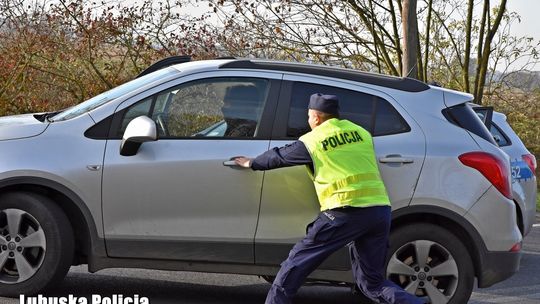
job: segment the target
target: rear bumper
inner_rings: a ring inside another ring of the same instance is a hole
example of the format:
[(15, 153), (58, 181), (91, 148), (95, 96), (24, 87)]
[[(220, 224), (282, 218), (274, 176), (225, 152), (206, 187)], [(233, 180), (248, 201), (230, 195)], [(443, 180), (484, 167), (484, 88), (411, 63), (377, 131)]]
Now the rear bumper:
[(519, 270), (521, 256), (521, 252), (504, 252), (484, 251), (480, 256), (480, 263), (482, 264), (478, 276), (478, 288), (485, 288), (504, 280), (510, 277)]
[(528, 234), (531, 230), (533, 225), (536, 221), (536, 203), (537, 199), (536, 186), (536, 182), (534, 185), (533, 193), (528, 196), (525, 204), (525, 210), (523, 215), (524, 229), (524, 236)]

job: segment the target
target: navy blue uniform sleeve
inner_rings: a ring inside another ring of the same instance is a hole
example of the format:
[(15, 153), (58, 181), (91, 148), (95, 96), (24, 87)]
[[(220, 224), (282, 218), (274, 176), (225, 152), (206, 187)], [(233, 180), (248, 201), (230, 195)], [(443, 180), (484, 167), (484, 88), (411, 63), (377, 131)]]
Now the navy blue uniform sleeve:
[(252, 160), (251, 168), (254, 170), (268, 170), (282, 167), (286, 167), (298, 165), (308, 165), (312, 166), (312, 160), (308, 151), (303, 142), (299, 141), (294, 141), (293, 143), (280, 147), (276, 147), (258, 156)]

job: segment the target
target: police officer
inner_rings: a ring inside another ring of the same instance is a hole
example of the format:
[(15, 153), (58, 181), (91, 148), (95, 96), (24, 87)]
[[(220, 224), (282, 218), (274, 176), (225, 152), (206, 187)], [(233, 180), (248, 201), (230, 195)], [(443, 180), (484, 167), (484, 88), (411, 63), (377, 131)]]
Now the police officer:
[(249, 167), (255, 170), (265, 170), (296, 165), (306, 165), (313, 180), (321, 208), (321, 211), (315, 221), (308, 225), (306, 236), (293, 247), (287, 259), (283, 262), (266, 299), (266, 304), (289, 303), (308, 275), (314, 270), (332, 253), (350, 243), (350, 248), (352, 269), (358, 288), (369, 298), (380, 303), (424, 303), (419, 299), (408, 293), (392, 282), (384, 279), (384, 266), (387, 253), (391, 214), (390, 202), (378, 169), (371, 135), (363, 128), (347, 120), (340, 120), (338, 98), (333, 95), (324, 95), (319, 93), (311, 95), (308, 110), (308, 122), (312, 130), (291, 144), (270, 150), (253, 159), (242, 157), (235, 158), (235, 162), (242, 167)]

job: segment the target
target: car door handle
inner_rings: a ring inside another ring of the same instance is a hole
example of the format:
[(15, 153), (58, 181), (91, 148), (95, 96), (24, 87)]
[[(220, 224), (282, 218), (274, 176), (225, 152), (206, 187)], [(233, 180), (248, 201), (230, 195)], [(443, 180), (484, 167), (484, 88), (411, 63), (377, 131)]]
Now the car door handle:
[(223, 165), (231, 168), (232, 169), (248, 169), (248, 168), (238, 165), (235, 161), (236, 158), (239, 158), (237, 157), (233, 157), (228, 160), (223, 162)]
[(230, 160), (228, 161), (224, 161), (223, 164), (225, 166), (232, 166), (230, 167), (238, 166), (238, 165), (234, 160)]
[(101, 169), (101, 165), (87, 165), (87, 169), (91, 171), (99, 171)]
[(412, 163), (414, 162), (413, 159), (401, 157), (402, 156), (394, 156), (390, 155), (385, 157), (379, 158), (379, 162), (382, 163)]

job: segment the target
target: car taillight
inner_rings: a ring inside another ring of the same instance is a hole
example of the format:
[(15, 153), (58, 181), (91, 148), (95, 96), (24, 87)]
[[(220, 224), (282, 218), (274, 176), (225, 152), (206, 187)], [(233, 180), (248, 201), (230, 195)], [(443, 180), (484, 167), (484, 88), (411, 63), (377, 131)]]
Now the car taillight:
[(536, 172), (537, 164), (535, 156), (532, 154), (525, 154), (527, 155), (522, 155), (522, 159), (526, 162), (532, 172), (533, 175), (536, 175)]
[(519, 243), (514, 244), (510, 250), (510, 252), (517, 252), (521, 251), (522, 247), (522, 243), (521, 242), (517, 242)]
[(503, 161), (494, 155), (484, 152), (469, 152), (459, 156), (459, 160), (465, 165), (474, 168), (484, 175), (505, 197), (512, 199), (511, 188), (509, 177), (509, 170)]

